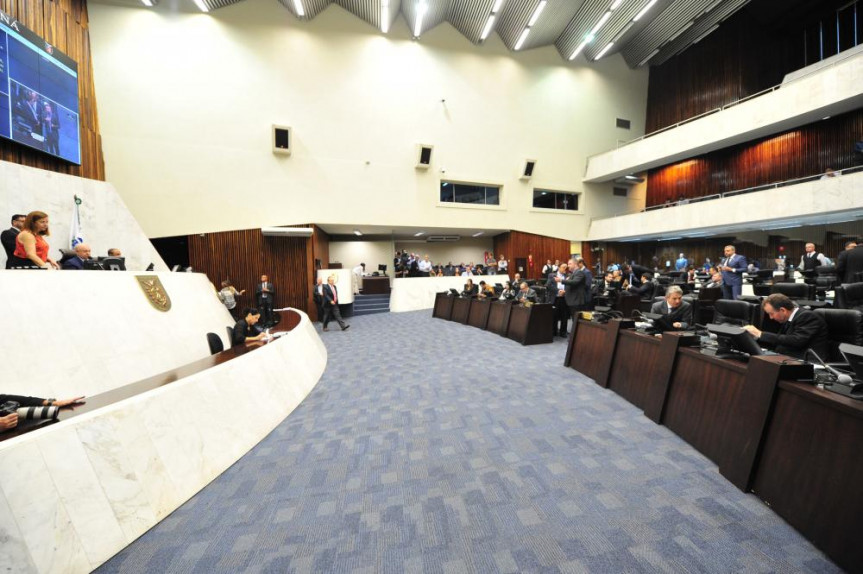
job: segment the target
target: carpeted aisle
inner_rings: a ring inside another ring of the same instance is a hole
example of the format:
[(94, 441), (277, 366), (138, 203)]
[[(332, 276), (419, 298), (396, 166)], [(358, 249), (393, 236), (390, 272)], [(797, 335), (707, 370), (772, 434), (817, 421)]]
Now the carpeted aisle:
[(431, 311), (354, 317), (349, 331), (321, 333), (329, 352), (328, 369), (308, 399), (265, 440), (203, 491), (97, 571), (101, 572), (289, 572), (418, 573), (835, 572), (839, 569), (753, 496), (741, 493), (718, 474), (717, 467), (664, 427), (655, 425), (627, 402), (562, 365), (566, 343), (527, 347), (478, 329), (431, 318)]

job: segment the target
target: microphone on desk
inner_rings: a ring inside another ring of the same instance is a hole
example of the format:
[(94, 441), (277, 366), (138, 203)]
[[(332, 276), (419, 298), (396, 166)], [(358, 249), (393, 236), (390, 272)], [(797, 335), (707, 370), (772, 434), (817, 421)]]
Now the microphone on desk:
[(714, 333), (709, 330), (706, 325), (696, 323), (694, 324), (696, 335), (708, 337), (712, 341), (718, 341), (718, 336)]
[(840, 372), (823, 361), (817, 353), (809, 347), (804, 354), (804, 359), (810, 355), (815, 358), (817, 362), (829, 372), (837, 377), (837, 383), (849, 386), (853, 383), (853, 378), (846, 374)]

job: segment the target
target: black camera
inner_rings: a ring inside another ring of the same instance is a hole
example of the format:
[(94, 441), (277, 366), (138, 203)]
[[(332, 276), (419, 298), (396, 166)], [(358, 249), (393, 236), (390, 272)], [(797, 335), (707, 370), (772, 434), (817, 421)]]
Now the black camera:
[(20, 405), (18, 402), (12, 401), (8, 401), (0, 405), (0, 417), (5, 417), (10, 415), (16, 413)]

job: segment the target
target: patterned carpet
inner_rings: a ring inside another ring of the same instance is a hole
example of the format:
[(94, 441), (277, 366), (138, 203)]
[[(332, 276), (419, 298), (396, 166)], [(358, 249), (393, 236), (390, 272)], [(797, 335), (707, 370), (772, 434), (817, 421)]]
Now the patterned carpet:
[(839, 572), (838, 568), (752, 495), (744, 495), (719, 475), (716, 466), (662, 426), (655, 425), (624, 400), (562, 365), (566, 343), (527, 347), (478, 329), (431, 318), (431, 311), (352, 317), (350, 330), (321, 333), (330, 355), (326, 374), (306, 401), (258, 446), (195, 497), (97, 571), (101, 572), (267, 572), (436, 573)]

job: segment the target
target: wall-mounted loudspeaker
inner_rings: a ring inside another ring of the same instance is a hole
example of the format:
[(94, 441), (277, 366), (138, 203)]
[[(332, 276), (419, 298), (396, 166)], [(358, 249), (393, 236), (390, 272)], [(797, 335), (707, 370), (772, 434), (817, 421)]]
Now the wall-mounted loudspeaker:
[(273, 125), (272, 129), (273, 153), (278, 154), (287, 155), (291, 155), (292, 137), (292, 127)]
[(529, 159), (525, 162), (520, 179), (523, 181), (528, 181), (532, 176), (537, 162), (533, 159)]
[(428, 169), (431, 164), (433, 145), (419, 144), (417, 146), (417, 160), (416, 169)]

